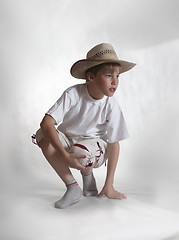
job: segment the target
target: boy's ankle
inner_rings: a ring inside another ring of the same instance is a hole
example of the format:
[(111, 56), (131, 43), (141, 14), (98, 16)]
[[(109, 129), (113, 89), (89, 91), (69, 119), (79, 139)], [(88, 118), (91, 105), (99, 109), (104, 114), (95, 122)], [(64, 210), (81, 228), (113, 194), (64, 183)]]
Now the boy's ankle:
[(88, 176), (92, 174), (93, 170), (92, 172), (92, 167), (91, 169), (83, 170), (81, 170), (81, 174), (84, 176)]
[(90, 196), (95, 196), (99, 193), (98, 192), (95, 179), (92, 170), (91, 172), (88, 172), (88, 176), (86, 171), (85, 173), (80, 173), (82, 174), (83, 182), (83, 195), (87, 197)]
[(88, 176), (92, 174), (92, 171), (88, 172), (85, 172), (81, 171), (82, 176)]

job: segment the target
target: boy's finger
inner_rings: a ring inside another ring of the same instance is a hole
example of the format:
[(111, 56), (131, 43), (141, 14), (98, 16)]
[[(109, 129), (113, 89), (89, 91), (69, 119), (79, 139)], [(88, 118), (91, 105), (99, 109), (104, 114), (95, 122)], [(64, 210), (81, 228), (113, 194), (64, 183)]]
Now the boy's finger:
[(87, 168), (84, 166), (78, 162), (77, 163), (77, 169), (80, 170), (85, 170)]
[(101, 191), (100, 193), (96, 196), (100, 198), (101, 197), (104, 195)]
[(104, 195), (99, 194), (98, 196), (97, 194), (97, 198), (100, 198)]
[(79, 168), (78, 166), (78, 170), (83, 170), (87, 169), (83, 166), (80, 166)]
[(75, 158), (78, 159), (86, 158), (86, 155), (83, 155), (75, 154)]
[(78, 158), (86, 158), (86, 155), (78, 155)]

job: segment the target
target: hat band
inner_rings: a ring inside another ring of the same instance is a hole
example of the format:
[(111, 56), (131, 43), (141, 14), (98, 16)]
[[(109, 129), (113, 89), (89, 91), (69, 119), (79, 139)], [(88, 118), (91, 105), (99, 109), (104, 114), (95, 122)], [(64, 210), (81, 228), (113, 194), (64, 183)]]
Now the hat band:
[(90, 57), (87, 57), (87, 59), (95, 59), (102, 56), (102, 55), (109, 54), (115, 54), (115, 51), (113, 50), (108, 49), (101, 51)]

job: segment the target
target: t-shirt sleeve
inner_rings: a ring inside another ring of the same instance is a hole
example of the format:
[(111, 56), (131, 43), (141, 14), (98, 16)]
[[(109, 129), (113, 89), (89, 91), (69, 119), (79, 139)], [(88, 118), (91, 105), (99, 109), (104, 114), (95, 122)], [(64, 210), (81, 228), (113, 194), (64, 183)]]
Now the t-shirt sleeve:
[(56, 122), (56, 125), (58, 125), (62, 122), (65, 115), (71, 108), (75, 102), (75, 98), (73, 92), (71, 91), (66, 90), (62, 95), (56, 102), (46, 113), (47, 114), (53, 117)]
[(129, 137), (129, 136), (125, 120), (121, 109), (119, 105), (114, 105), (111, 110), (108, 114), (107, 119), (108, 124), (107, 125), (107, 134), (108, 142), (111, 143), (117, 142), (125, 139)]

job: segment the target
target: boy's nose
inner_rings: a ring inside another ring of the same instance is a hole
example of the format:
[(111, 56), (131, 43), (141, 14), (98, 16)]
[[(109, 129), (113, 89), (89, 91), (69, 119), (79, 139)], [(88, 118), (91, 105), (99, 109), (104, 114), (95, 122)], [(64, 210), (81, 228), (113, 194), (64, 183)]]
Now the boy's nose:
[(113, 76), (111, 84), (114, 85), (118, 84), (117, 83), (117, 79), (114, 77)]
[(114, 79), (112, 82), (112, 85), (115, 85), (116, 83), (116, 81)]

